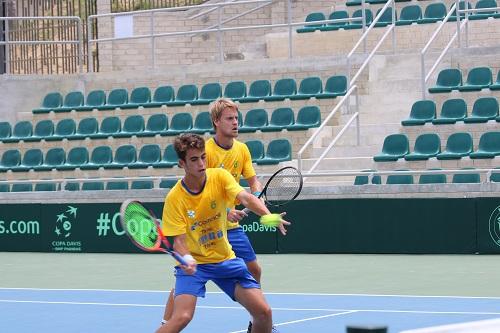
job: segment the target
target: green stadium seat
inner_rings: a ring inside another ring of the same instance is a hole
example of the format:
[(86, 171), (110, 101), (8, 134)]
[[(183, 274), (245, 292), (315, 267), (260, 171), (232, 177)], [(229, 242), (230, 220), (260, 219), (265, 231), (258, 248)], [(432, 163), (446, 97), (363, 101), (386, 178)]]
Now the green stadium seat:
[(428, 89), (429, 93), (448, 93), (453, 90), (457, 90), (462, 84), (462, 72), (458, 69), (444, 69), (439, 72), (437, 80), (435, 86)]
[(247, 88), (245, 82), (241, 81), (231, 81), (225, 86), (224, 93), (224, 97), (231, 99), (234, 101), (238, 101), (241, 99), (246, 97)]
[(134, 169), (147, 168), (156, 164), (161, 161), (161, 150), (158, 144), (147, 144), (140, 149), (138, 158), (135, 163), (128, 165), (129, 169)]
[[(348, 24), (348, 21), (345, 21), (341, 22), (330, 22), (326, 24), (319, 28), (320, 31), (333, 31), (338, 30), (342, 28)], [(329, 20), (333, 20), (348, 19), (349, 15), (347, 11), (345, 10), (339, 10), (331, 13), (328, 18)]]
[(478, 0), (475, 7), (477, 9), (481, 9), (492, 8), (492, 10), (490, 11), (486, 11), (476, 12), (473, 14), (468, 16), (469, 21), (470, 20), (477, 20), (486, 19), (490, 17), (495, 18), (496, 18), (500, 17), (495, 8), (498, 7), (496, 0)]
[(316, 98), (320, 99), (331, 98), (336, 98), (334, 97), (345, 95), (347, 91), (347, 80), (346, 76), (340, 75), (335, 75), (337, 76), (332, 76), (328, 78), (324, 86), (324, 89), (322, 93), (317, 95)]
[(75, 107), (76, 112), (77, 111), (91, 111), (94, 109), (98, 109), (106, 105), (106, 95), (104, 91), (102, 90), (95, 90), (88, 93), (86, 101), (84, 105), (83, 106)]
[(268, 165), (279, 164), (280, 162), (289, 161), (291, 160), (292, 151), (290, 142), (286, 139), (276, 139), (271, 141), (268, 145), (266, 152), (265, 157), (259, 160), (255, 160), (258, 165)]
[(33, 148), (26, 151), (23, 156), (21, 164), (12, 171), (26, 172), (37, 167), (41, 166), (43, 163), (43, 154), (41, 150), (37, 148)]
[(100, 106), (96, 108), (99, 110), (110, 110), (118, 108), (121, 108), (128, 103), (128, 93), (126, 89), (115, 89), (110, 92), (108, 96), (106, 105)]
[(119, 118), (115, 116), (110, 116), (112, 117), (107, 117), (102, 120), (98, 133), (90, 135), (90, 138), (94, 139), (98, 139), (111, 137), (113, 136), (121, 131), (121, 123), (120, 118)]
[(304, 27), (300, 28), (297, 29), (297, 33), (301, 33), (314, 32), (315, 30), (319, 30), (320, 28), (324, 26), (324, 24), (322, 23), (314, 23), (312, 22), (326, 20), (326, 19), (325, 15), (321, 12), (314, 12), (308, 14), (305, 19), (305, 22), (308, 22), (308, 24), (305, 24)]
[[(362, 9), (357, 9), (359, 10), (354, 11), (351, 18), (359, 18), (358, 20), (354, 20), (344, 27), (344, 29), (361, 29), (362, 27), (362, 19), (363, 13)], [(369, 26), (373, 20), (373, 14), (371, 10), (369, 9), (365, 9), (365, 20), (366, 26)]]
[(42, 165), (34, 167), (35, 171), (48, 171), (56, 168), (65, 164), (66, 160), (66, 155), (64, 149), (57, 147), (59, 148), (52, 148), (47, 151), (45, 155), (44, 163)]
[(297, 88), (295, 80), (292, 78), (283, 78), (285, 79), (280, 79), (275, 83), (272, 95), (264, 98), (265, 101), (282, 101), (289, 98), (297, 93)]
[(13, 132), (11, 136), (8, 138), (4, 138), (3, 141), (5, 143), (13, 143), (21, 141), (23, 141), (30, 138), (31, 137), (33, 133), (33, 129), (32, 124), (30, 121), (18, 121), (14, 126)]
[[(393, 11), (392, 7), (389, 7), (385, 9), (385, 10), (378, 21), (378, 22), (375, 23), (375, 27), (385, 27), (391, 24), (392, 24), (392, 17)], [(379, 8), (377, 11), (376, 17), (378, 14), (379, 16), (379, 14), (382, 9), (383, 8)], [(395, 14), (395, 18), (397, 21), (397, 18)]]
[(113, 159), (112, 158), (112, 149), (108, 146), (99, 146), (94, 148), (91, 154), (90, 160), (88, 163), (81, 166), (81, 170), (97, 170), (100, 168), (112, 163)]
[(432, 120), (436, 118), (436, 105), (434, 101), (430, 100), (422, 100), (415, 102), (412, 106), (410, 114), (409, 119), (404, 120), (400, 123), (404, 126), (410, 126), (423, 125), (428, 122), (432, 122)]
[(152, 189), (154, 188), (154, 184), (153, 181), (149, 180), (134, 180), (131, 185), (131, 189), (134, 190)]
[[(346, 6), (360, 6), (361, 4), (361, 0), (349, 0), (346, 2)], [(367, 3), (368, 3), (368, 1), (364, 2)]]
[(54, 109), (54, 112), (69, 112), (83, 106), (84, 104), (84, 95), (79, 91), (74, 91), (69, 93), (65, 96), (63, 104), (61, 107)]
[(288, 107), (280, 108), (273, 111), (268, 126), (259, 129), (263, 132), (276, 132), (281, 131), (288, 128), (288, 126), (292, 126), (294, 123), (294, 114), (292, 109)]
[[(452, 183), (479, 183), (481, 182), (479, 173), (457, 173), (455, 174), (454, 174), (452, 179)], [(472, 170), (475, 168), (464, 168), (461, 170)]]
[(136, 148), (132, 145), (122, 145), (117, 148), (114, 155), (113, 162), (108, 164), (104, 165), (104, 169), (122, 169), (130, 165), (135, 163), (137, 159), (137, 155)]
[(152, 99), (150, 103), (144, 105), (144, 107), (160, 107), (166, 105), (167, 105), (175, 99), (175, 93), (173, 87), (169, 86), (159, 86), (161, 87), (156, 88)]
[(160, 181), (159, 187), (162, 188), (167, 188), (169, 189), (174, 187), (178, 181), (177, 179), (164, 179)]
[(299, 86), (298, 91), (296, 95), (290, 97), (291, 100), (295, 100), (308, 99), (315, 97), (319, 95), (323, 92), (322, 87), (322, 80), (318, 77), (307, 77), (302, 80)]
[(432, 124), (438, 125), (443, 124), (454, 124), (458, 121), (462, 121), (466, 118), (467, 114), (467, 106), (465, 101), (460, 98), (455, 99), (448, 99), (443, 103), (440, 115), (438, 118), (432, 120)]
[(177, 113), (172, 117), (168, 131), (160, 133), (163, 136), (173, 136), (178, 135), (182, 133), (191, 131), (193, 124), (193, 119), (191, 113), (185, 112), (180, 112), (182, 113)]
[(201, 112), (197, 115), (195, 119), (194, 126), (191, 130), (191, 132), (195, 133), (200, 134), (208, 133), (214, 130), (210, 113), (211, 112), (206, 112)]
[(64, 190), (67, 191), (80, 191), (80, 184), (77, 182), (73, 182), (71, 181), (64, 184)]
[[(369, 176), (359, 175), (355, 177), (354, 185), (360, 185), (377, 184), (377, 185), (381, 184), (381, 176), (379, 175), (373, 175), (371, 182), (369, 182)], [(376, 171), (377, 170), (373, 170), (369, 169), (370, 170), (364, 170), (361, 172), (366, 172), (368, 173)]]
[(35, 126), (34, 131), (32, 136), (24, 139), (25, 142), (32, 142), (44, 140), (49, 137), (51, 137), (54, 133), (54, 125), (52, 121), (53, 120), (45, 119), (47, 120), (42, 120), (38, 122)]
[[(493, 171), (490, 176), (490, 182), (492, 182), (499, 183), (500, 181), (500, 170), (498, 171)], [(498, 169), (500, 168), (496, 168), (494, 169)]]
[(460, 159), (469, 155), (473, 150), (473, 141), (471, 133), (460, 132), (458, 133), (454, 133), (448, 137), (448, 138), (445, 150), (437, 155), (437, 160), (451, 160)]
[[(391, 185), (407, 185), (414, 184), (414, 180), (413, 175), (408, 175), (395, 174), (391, 175), (388, 175), (386, 180), (386, 184)], [(400, 170), (395, 170), (398, 171), (410, 171), (406, 169), (402, 169)]]
[(268, 115), (266, 109), (251, 109), (246, 113), (243, 126), (240, 126), (238, 130), (241, 133), (252, 133), (265, 127), (268, 126)]
[(123, 124), (123, 126), (120, 132), (113, 134), (114, 139), (115, 138), (128, 138), (136, 135), (143, 132), (145, 128), (145, 124), (144, 119), (142, 115), (131, 115), (126, 118)]
[(397, 26), (408, 25), (412, 25), (410, 24), (417, 23), (421, 18), (422, 20), (422, 11), (420, 6), (418, 5), (410, 5), (402, 8), (398, 19), (396, 23)]
[(252, 82), (249, 88), (247, 96), (238, 100), (242, 103), (253, 102), (258, 102), (259, 100), (263, 100), (271, 95), (271, 85), (269, 81), (270, 80), (259, 80)]
[(179, 106), (188, 104), (192, 104), (192, 102), (197, 100), (198, 98), (198, 89), (196, 85), (192, 84), (187, 84), (189, 85), (183, 85), (178, 89), (176, 97), (174, 101), (168, 103), (167, 105), (175, 106)]
[[(461, 0), (460, 2), (459, 0), (459, 10), (463, 10), (466, 8), (465, 1)], [(450, 16), (449, 22), (456, 22), (457, 18), (456, 14), (456, 10), (455, 9), (455, 13)], [(470, 2), (468, 0), (467, 3), (467, 7), (468, 9), (472, 9), (472, 6)], [(465, 16), (465, 13), (460, 13), (460, 16), (462, 20)], [(450, 8), (452, 7), (455, 2), (453, 2), (450, 4)]]
[(100, 191), (104, 190), (104, 182), (100, 181), (86, 181), (82, 183), (81, 190), (84, 191)]
[(492, 70), (488, 67), (478, 67), (470, 70), (468, 74), (466, 82), (462, 86), (458, 87), (458, 90), (463, 92), (470, 91), (479, 91), (485, 88), (489, 88), (492, 83)]
[(14, 183), (11, 188), (11, 192), (31, 192), (33, 189), (33, 185), (30, 183)]
[(72, 170), (80, 168), (89, 162), (89, 155), (88, 151), (86, 147), (74, 147), (68, 152), (66, 161), (64, 164), (56, 166), (56, 170), (60, 171), (65, 170)]
[(173, 167), (177, 165), (179, 159), (173, 145), (174, 144), (170, 144), (165, 148), (162, 159), (159, 163), (153, 164), (153, 168), (169, 168)]
[(98, 122), (96, 118), (92, 117), (88, 117), (83, 119), (79, 121), (76, 133), (68, 138), (70, 140), (81, 140), (86, 138), (89, 137), (89, 138), (98, 133)]
[(9, 192), (10, 190), (10, 186), (9, 184), (1, 183), (0, 184), (0, 192)]
[(149, 117), (146, 124), (145, 130), (141, 132), (136, 134), (138, 138), (139, 137), (152, 137), (164, 133), (168, 132), (168, 117), (164, 114), (154, 114)]
[(440, 146), (440, 139), (438, 135), (434, 133), (420, 134), (416, 139), (414, 148), (412, 152), (404, 156), (404, 160), (410, 161), (427, 160), (432, 157), (436, 157), (441, 151)]
[(288, 126), (287, 129), (289, 131), (306, 130), (315, 127), (319, 127), (321, 123), (321, 115), (319, 107), (315, 106), (305, 106), (300, 109), (296, 119), (295, 124)]
[(12, 132), (11, 126), (9, 122), (0, 122), (0, 141), (2, 141), (10, 137)]
[(69, 118), (68, 119), (64, 119), (60, 120), (57, 124), (53, 135), (45, 138), (46, 141), (57, 141), (59, 140), (68, 139), (74, 135), (75, 135), (76, 131), (76, 124), (74, 120), (75, 119)]
[(34, 191), (37, 192), (47, 192), (56, 191), (57, 189), (56, 183), (48, 182), (45, 182), (41, 183), (36, 183), (34, 187)]
[(221, 83), (210, 83), (203, 85), (201, 89), (199, 98), (191, 103), (193, 105), (207, 105), (218, 98), (222, 97), (222, 88), (220, 84)]
[[(446, 174), (436, 174), (432, 173), (434, 174), (424, 174), (420, 175), (419, 180), (419, 184), (442, 184), (447, 183), (447, 179)], [(428, 169), (431, 170), (442, 170), (440, 169)]]
[(374, 161), (379, 162), (392, 161), (396, 161), (400, 158), (402, 158), (409, 153), (409, 146), (408, 137), (404, 134), (393, 134), (386, 137), (383, 144), (382, 152), (374, 157)]
[(0, 161), (0, 172), (4, 172), (17, 168), (21, 163), (21, 154), (19, 150), (17, 149), (11, 149), (4, 151), (4, 152)]
[(105, 189), (108, 190), (128, 190), (129, 188), (128, 182), (126, 181), (107, 181)]
[(250, 140), (245, 142), (250, 152), (252, 160), (252, 162), (256, 162), (256, 161), (261, 159), (264, 158), (265, 153), (264, 144), (259, 140)]
[(44, 113), (48, 113), (62, 106), (63, 100), (62, 95), (58, 92), (54, 92), (46, 95), (44, 99), (40, 108), (34, 109), (31, 111), (35, 114)]
[(123, 109), (137, 109), (135, 108), (143, 107), (151, 102), (151, 93), (149, 88), (147, 87), (137, 87), (139, 88), (134, 88), (131, 93), (127, 104), (120, 107)]
[(489, 88), (491, 90), (500, 90), (500, 70), (497, 74), (497, 77), (495, 83), (491, 84)]
[(484, 123), (490, 120), (494, 120), (499, 114), (499, 105), (497, 99), (494, 97), (483, 97), (478, 99), (474, 102), (473, 109), (470, 116), (466, 117), (464, 120), (465, 123)]
[(422, 24), (433, 23), (440, 21), (441, 21), (446, 17), (447, 11), (446, 6), (444, 3), (438, 2), (436, 3), (432, 3), (428, 5), (427, 6), (424, 13), (423, 18), (417, 21), (418, 24)]
[(487, 132), (482, 134), (480, 138), (478, 149), (469, 155), (471, 159), (484, 159), (493, 158), (500, 155), (500, 132)]

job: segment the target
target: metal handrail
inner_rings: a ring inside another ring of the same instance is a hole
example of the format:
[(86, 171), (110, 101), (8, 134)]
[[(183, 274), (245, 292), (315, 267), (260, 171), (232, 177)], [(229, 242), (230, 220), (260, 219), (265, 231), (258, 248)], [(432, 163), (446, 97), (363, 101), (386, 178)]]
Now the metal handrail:
[[(313, 142), (322, 130), (330, 120), (338, 111), (345, 102), (349, 100), (350, 95), (355, 91), (357, 92), (357, 86), (355, 85), (350, 88), (335, 107), (328, 115), (311, 137), (310, 137), (302, 147), (297, 154), (298, 165), (298, 169), (302, 172), (302, 155), (307, 147)], [(356, 94), (356, 96), (356, 102), (358, 99)], [(322, 161), (319, 158), (318, 161)], [(332, 148), (329, 146), (330, 150)], [(343, 130), (342, 133), (343, 135)]]
[(83, 70), (83, 30), (81, 17), (75, 16), (27, 16), (25, 17), (0, 17), (0, 21), (33, 20), (62, 20), (77, 21), (77, 34), (78, 40), (50, 41), (10, 41), (8, 37), (9, 35), (8, 24), (6, 24), (4, 41), (0, 41), (0, 45), (5, 45), (6, 47), (5, 54), (6, 74), (10, 74), (10, 58), (9, 45), (42, 45), (63, 44), (61, 45), (70, 44), (78, 44), (78, 65), (80, 74)]

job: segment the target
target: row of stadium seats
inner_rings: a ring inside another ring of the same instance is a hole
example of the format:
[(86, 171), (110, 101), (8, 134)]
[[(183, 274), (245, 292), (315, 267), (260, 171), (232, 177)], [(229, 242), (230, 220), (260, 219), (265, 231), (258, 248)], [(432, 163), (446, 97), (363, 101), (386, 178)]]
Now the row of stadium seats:
[(415, 102), (412, 106), (410, 113), (409, 118), (401, 122), (403, 126), (414, 126), (423, 125), (426, 123), (431, 123), (435, 125), (448, 124), (453, 124), (460, 120), (466, 123), (484, 123), (493, 120), (500, 122), (499, 111), (499, 105), (497, 99), (493, 97), (483, 97), (477, 99), (474, 103), (472, 111), (470, 115), (467, 114), (467, 103), (461, 98), (447, 100), (443, 103), (439, 118), (436, 114), (436, 105), (434, 101), (430, 100), (422, 100)]
[[(114, 169), (122, 169), (126, 167), (130, 169), (138, 169), (151, 167), (156, 168), (170, 168), (176, 166), (178, 162), (178, 158), (172, 144), (168, 145), (162, 155), (160, 146), (155, 144), (143, 145), (138, 154), (135, 146), (127, 144), (118, 147), (113, 155), (111, 147), (103, 145), (94, 148), (90, 155), (88, 148), (81, 146), (72, 148), (66, 153), (63, 148), (51, 148), (45, 154), (38, 148), (28, 149), (22, 157), (19, 149), (10, 149), (4, 152), (0, 160), (0, 172), (25, 172), (29, 171), (72, 170), (79, 169), (83, 170)], [(252, 140), (247, 142), (254, 163), (264, 165), (277, 164), (281, 162), (291, 160), (291, 143), (286, 139), (277, 139), (270, 141), (266, 151), (261, 140)]]
[[(78, 191), (107, 190), (135, 190), (150, 189), (154, 188), (154, 182), (151, 180), (137, 180), (131, 181), (131, 184), (127, 181), (116, 179), (118, 180), (105, 181), (86, 181), (81, 183), (69, 180), (68, 180), (63, 187), (65, 191)], [(42, 192), (61, 190), (61, 184), (54, 182), (40, 182), (35, 184), (27, 183), (16, 183), (12, 184), (4, 183), (0, 183), (0, 192), (29, 192), (33, 191)], [(160, 181), (159, 187), (165, 189), (173, 187), (177, 181), (173, 179), (165, 179)]]
[(116, 108), (125, 109), (132, 109), (142, 107), (180, 106), (188, 104), (193, 105), (199, 105), (208, 104), (219, 97), (223, 96), (242, 103), (263, 101), (282, 101), (286, 99), (297, 100), (313, 98), (333, 98), (345, 94), (347, 89), (347, 77), (341, 76), (330, 76), (326, 81), (324, 88), (320, 77), (309, 77), (302, 80), (298, 88), (295, 79), (287, 78), (276, 81), (273, 89), (269, 80), (259, 80), (252, 82), (247, 93), (246, 83), (242, 81), (234, 81), (227, 83), (222, 94), (222, 87), (220, 83), (213, 83), (205, 84), (201, 89), (200, 95), (198, 97), (198, 87), (192, 84), (184, 85), (179, 88), (176, 95), (173, 87), (169, 86), (157, 87), (152, 97), (149, 87), (140, 87), (132, 90), (130, 98), (127, 89), (113, 89), (107, 97), (104, 91), (100, 90), (91, 91), (85, 100), (82, 92), (78, 91), (69, 92), (64, 98), (59, 92), (53, 92), (46, 95), (40, 108), (31, 111), (36, 114), (40, 113), (59, 112), (102, 110), (111, 110)]
[(436, 85), (427, 89), (431, 93), (448, 93), (453, 90), (457, 90), (462, 92), (473, 91), (479, 91), (483, 89), (500, 90), (500, 71), (499, 71), (495, 82), (493, 82), (493, 76), (491, 68), (487, 67), (477, 67), (470, 70), (467, 76), (467, 80), (463, 84), (462, 73), (460, 69), (444, 69), (439, 72)]
[[(440, 184), (447, 183), (447, 178), (446, 174), (434, 173), (430, 174), (423, 174), (419, 176), (418, 184)], [(452, 177), (452, 183), (481, 183), (480, 175), (477, 173), (455, 173)], [(413, 175), (387, 175), (386, 184), (414, 184), (414, 179)], [(380, 175), (373, 175), (370, 183), (369, 176), (356, 176), (354, 183), (354, 185), (382, 184), (381, 177)], [(489, 180), (492, 182), (500, 182), (500, 172), (496, 173), (492, 173)], [(375, 170), (368, 170), (365, 172), (372, 172)], [(464, 168), (464, 169), (471, 170), (471, 168)], [(439, 169), (428, 169), (431, 170), (441, 170)], [(408, 170), (399, 170), (402, 171), (410, 171)]]
[[(132, 115), (125, 118), (122, 126), (120, 118), (116, 116), (106, 117), (100, 122), (94, 117), (85, 118), (76, 123), (73, 118), (62, 119), (55, 125), (53, 121), (48, 119), (39, 121), (34, 128), (30, 121), (21, 121), (15, 124), (13, 131), (9, 122), (0, 122), (0, 141), (7, 143), (15, 143), (21, 141), (27, 142), (48, 141), (68, 140), (99, 139), (111, 137), (116, 138), (125, 138), (134, 136), (141, 137), (152, 137), (156, 135), (167, 136), (174, 136), (182, 133), (189, 132), (201, 134), (213, 132), (213, 126), (209, 112), (202, 112), (197, 115), (193, 123), (193, 116), (189, 113), (182, 112), (174, 115), (169, 124), (167, 114), (155, 114), (150, 116), (146, 122), (142, 115)], [(321, 122), (320, 109), (316, 106), (307, 106), (300, 109), (295, 120), (294, 111), (290, 108), (278, 108), (273, 111), (269, 121), (268, 112), (264, 109), (252, 109), (247, 112), (244, 122), (241, 113), (239, 118), (240, 124), (240, 132), (245, 133), (260, 131), (267, 132), (286, 130), (297, 131), (319, 126)]]
[[(366, 0), (365, 3), (367, 5), (383, 5), (388, 1), (386, 0)], [(346, 2), (346, 6), (361, 6), (362, 4), (361, 0), (349, 0)], [(409, 2), (412, 0), (395, 0), (395, 2)], [(424, 1), (422, 0), (417, 0), (420, 1)]]
[(473, 140), (471, 134), (463, 132), (459, 132), (449, 136), (447, 141), (445, 150), (441, 153), (441, 144), (440, 137), (434, 133), (421, 134), (416, 138), (414, 148), (411, 153), (409, 149), (409, 142), (408, 137), (404, 134), (393, 134), (386, 137), (383, 144), (382, 152), (373, 158), (377, 162), (397, 161), (400, 158), (410, 161), (426, 160), (435, 157), (439, 160), (447, 160), (460, 159), (467, 156), (473, 159), (491, 159), (500, 155), (500, 132), (487, 132), (481, 135), (477, 150), (473, 152)]
[[(434, 23), (443, 20), (448, 12), (445, 4), (441, 2), (428, 4), (422, 13), (422, 8), (418, 5), (409, 5), (402, 8), (399, 14), (394, 13), (397, 26), (410, 25), (415, 23), (420, 24)], [(310, 23), (301, 28), (296, 29), (298, 33), (302, 33), (318, 31), (333, 31), (341, 29), (358, 29), (362, 28), (362, 21), (358, 19), (361, 18), (363, 13), (362, 9), (358, 9), (352, 13), (351, 19), (357, 19), (349, 22), (345, 21), (324, 23)], [(381, 16), (375, 27), (384, 27), (392, 23), (392, 19), (393, 11), (392, 7), (388, 7)], [(494, 9), (492, 11), (480, 12), (467, 16), (471, 20), (476, 20), (491, 18), (500, 18), (500, 14)], [(338, 10), (329, 14), (328, 20), (345, 20), (349, 18), (349, 13), (345, 10)], [(325, 14), (321, 12), (314, 12), (306, 15), (305, 22), (314, 22), (327, 20)], [(497, 5), (495, 0), (479, 0), (476, 5), (476, 9), (488, 8), (495, 8)], [(373, 12), (369, 9), (365, 9), (365, 17), (366, 25), (370, 25), (374, 17)], [(449, 21), (456, 21), (456, 16), (451, 16)], [(378, 15), (383, 8), (378, 8), (376, 15)], [(463, 1), (461, 10), (465, 7)], [(469, 2), (468, 7), (472, 8)]]

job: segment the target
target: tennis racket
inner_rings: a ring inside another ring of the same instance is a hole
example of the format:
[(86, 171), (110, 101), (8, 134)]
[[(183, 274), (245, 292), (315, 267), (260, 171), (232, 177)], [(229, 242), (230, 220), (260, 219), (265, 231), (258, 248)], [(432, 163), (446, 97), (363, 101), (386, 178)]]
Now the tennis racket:
[[(128, 200), (123, 202), (120, 209), (120, 220), (123, 228), (130, 240), (139, 248), (148, 252), (162, 252), (170, 254), (179, 262), (183, 265), (187, 266), (186, 262), (179, 254), (174, 251), (172, 246), (163, 234), (158, 220), (151, 211), (144, 207), (144, 206), (141, 202), (134, 200)], [(160, 247), (163, 243), (164, 247)]]
[[(289, 166), (280, 169), (277, 171), (270, 177), (258, 198), (263, 198), (266, 206), (272, 206), (276, 207), (285, 205), (297, 198), (301, 191), (303, 184), (303, 179), (299, 169)], [(247, 208), (244, 208), (245, 213), (249, 213), (251, 211)]]

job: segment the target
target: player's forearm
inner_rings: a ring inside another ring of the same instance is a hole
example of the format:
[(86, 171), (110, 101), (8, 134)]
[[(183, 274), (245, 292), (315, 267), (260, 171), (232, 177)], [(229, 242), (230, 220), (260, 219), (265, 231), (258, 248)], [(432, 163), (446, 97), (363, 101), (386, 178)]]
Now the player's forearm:
[(175, 236), (173, 246), (174, 250), (180, 255), (183, 256), (187, 254), (190, 254), (189, 248), (188, 248), (186, 240), (186, 235), (185, 234), (181, 235)]
[(248, 192), (243, 191), (238, 195), (238, 199), (244, 206), (260, 216), (268, 214), (270, 214), (270, 212), (263, 202), (253, 195), (248, 193)]
[(247, 179), (247, 181), (248, 183), (252, 193), (261, 192), (263, 187), (262, 186), (262, 185), (256, 176), (254, 176)]

